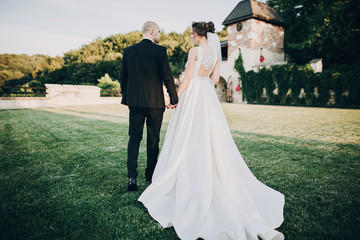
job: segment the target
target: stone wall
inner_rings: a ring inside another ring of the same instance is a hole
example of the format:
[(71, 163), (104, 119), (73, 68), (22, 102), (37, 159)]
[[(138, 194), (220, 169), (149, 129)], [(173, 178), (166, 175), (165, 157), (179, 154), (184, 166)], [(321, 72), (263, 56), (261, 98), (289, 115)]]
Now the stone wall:
[(47, 93), (46, 97), (4, 97), (0, 98), (0, 109), (10, 109), (33, 108), (55, 107), (62, 106), (86, 105), (109, 104), (120, 104), (122, 98), (118, 97), (100, 97), (100, 91), (101, 89), (95, 86), (75, 85), (46, 84), (45, 84), (47, 88)]
[(220, 77), (220, 78), (219, 82), (215, 85), (215, 90), (217, 95), (220, 102), (226, 102), (226, 92), (227, 84), (224, 78)]
[[(284, 31), (283, 27), (277, 26), (255, 19), (249, 19), (242, 22), (242, 28), (240, 32), (236, 30), (237, 23), (228, 26), (228, 60), (221, 62), (221, 70), (220, 74), (227, 82), (232, 81), (233, 103), (243, 103), (242, 96), (242, 92), (236, 92), (235, 89), (239, 82), (239, 74), (235, 71), (234, 66), (235, 61), (238, 57), (241, 50), (245, 71), (256, 70), (258, 69), (259, 64), (266, 64), (283, 63), (284, 59), (284, 52), (283, 48), (284, 44)], [(260, 63), (260, 54), (262, 54), (265, 58), (264, 62)]]
[(284, 38), (284, 31), (283, 27), (277, 26), (255, 19), (250, 19), (242, 22), (242, 27), (241, 31), (236, 31), (236, 23), (228, 26), (228, 31), (229, 53), (235, 51), (238, 47), (251, 49), (260, 51), (260, 47), (270, 52), (276, 53), (283, 54)]

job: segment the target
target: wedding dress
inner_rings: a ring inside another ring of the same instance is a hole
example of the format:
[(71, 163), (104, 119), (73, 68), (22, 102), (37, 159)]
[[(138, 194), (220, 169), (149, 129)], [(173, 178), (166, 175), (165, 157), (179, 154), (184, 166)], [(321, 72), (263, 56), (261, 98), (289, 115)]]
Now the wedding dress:
[(269, 236), (279, 232), (273, 230), (282, 224), (283, 218), (284, 196), (257, 180), (245, 163), (232, 137), (225, 117), (214, 88), (214, 84), (208, 75), (204, 77), (198, 76), (199, 70), (211, 72), (218, 58), (215, 50), (206, 50), (198, 47), (198, 54), (192, 78), (187, 88), (180, 97), (178, 106), (173, 112), (170, 120), (165, 139), (152, 180), (152, 184), (143, 192), (139, 199), (148, 210), (151, 216), (164, 228), (173, 226), (178, 236), (182, 239), (191, 240), (199, 238), (208, 239), (258, 240), (258, 234)]

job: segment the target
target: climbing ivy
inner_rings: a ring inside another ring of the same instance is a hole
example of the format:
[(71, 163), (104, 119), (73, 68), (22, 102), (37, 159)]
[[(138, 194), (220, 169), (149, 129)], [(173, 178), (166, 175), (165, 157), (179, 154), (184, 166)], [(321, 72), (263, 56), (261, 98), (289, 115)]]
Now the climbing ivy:
[[(290, 64), (276, 66), (272, 66), (270, 69), (262, 68), (257, 72), (251, 71), (246, 72), (243, 65), (243, 61), (241, 52), (235, 62), (234, 68), (240, 74), (239, 83), (242, 87), (243, 100), (252, 103), (278, 104), (291, 105), (316, 106), (356, 107), (360, 107), (360, 65), (337, 65), (320, 73), (314, 73), (309, 64), (304, 65)], [(334, 92), (334, 97), (331, 97), (331, 92)]]

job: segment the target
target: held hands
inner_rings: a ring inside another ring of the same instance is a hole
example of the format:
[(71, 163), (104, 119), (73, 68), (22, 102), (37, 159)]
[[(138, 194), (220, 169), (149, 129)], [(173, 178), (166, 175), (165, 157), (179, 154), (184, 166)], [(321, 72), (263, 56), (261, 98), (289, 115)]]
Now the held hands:
[(178, 104), (172, 105), (173, 104), (169, 104), (165, 107), (168, 109), (176, 109), (177, 105)]
[[(166, 109), (176, 109), (178, 104), (174, 104), (174, 105), (170, 103), (166, 106)], [(178, 98), (180, 96), (179, 93), (180, 92), (177, 92)]]
[[(174, 104), (169, 103), (166, 107), (166, 109), (176, 109), (178, 104), (179, 103), (172, 105)], [(180, 97), (179, 92), (177, 92), (178, 97)]]

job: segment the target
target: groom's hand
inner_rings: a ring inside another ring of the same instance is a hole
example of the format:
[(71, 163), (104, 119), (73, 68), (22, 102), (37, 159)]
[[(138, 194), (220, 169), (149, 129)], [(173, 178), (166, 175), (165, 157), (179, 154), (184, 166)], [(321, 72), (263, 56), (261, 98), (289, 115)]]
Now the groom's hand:
[(170, 109), (175, 109), (177, 106), (177, 104), (173, 105), (172, 104), (168, 104), (167, 108)]

